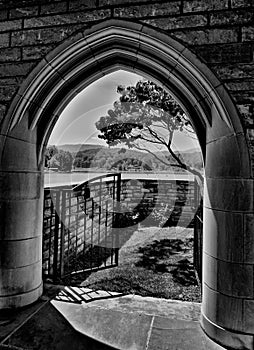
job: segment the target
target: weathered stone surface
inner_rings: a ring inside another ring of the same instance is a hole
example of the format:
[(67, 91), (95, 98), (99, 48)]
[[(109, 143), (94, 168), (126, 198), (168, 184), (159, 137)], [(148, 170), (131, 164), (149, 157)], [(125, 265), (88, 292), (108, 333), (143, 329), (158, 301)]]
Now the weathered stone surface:
[(247, 212), (253, 210), (253, 199), (252, 197), (254, 180), (242, 179), (226, 179), (206, 178), (206, 185), (207, 191), (205, 191), (205, 207), (221, 210)]
[[(136, 0), (99, 0), (99, 6), (112, 5), (129, 5), (137, 2)], [(140, 0), (139, 2), (147, 2), (147, 0)], [(81, 1), (82, 3), (82, 0), (78, 0)]]
[(247, 263), (254, 263), (254, 239), (253, 235), (254, 229), (254, 219), (252, 214), (245, 214), (244, 217), (244, 237), (243, 235), (244, 241), (244, 258)]
[(253, 41), (254, 39), (254, 28), (252, 27), (244, 27), (242, 30), (242, 40), (245, 41)]
[(0, 49), (0, 62), (5, 62), (14, 61), (14, 62), (22, 60), (21, 59), (21, 52), (20, 48), (4, 48)]
[(96, 0), (85, 0), (87, 1), (79, 0), (70, 0), (69, 3), (69, 9), (71, 10), (75, 10), (80, 11), (85, 10), (91, 8), (95, 8), (96, 6)]
[(79, 29), (84, 28), (83, 24), (78, 25), (76, 24), (71, 26), (63, 26), (59, 28), (58, 27), (48, 28), (43, 28), (23, 31), (13, 32), (11, 40), (12, 46), (37, 45), (42, 44), (42, 45), (55, 43), (63, 41), (67, 37)]
[(36, 6), (24, 7), (17, 7), (10, 10), (10, 18), (18, 18), (25, 17), (34, 16), (39, 14), (39, 7), (37, 4)]
[(247, 64), (234, 64), (228, 63), (230, 64), (213, 65), (212, 67), (213, 69), (220, 78), (222, 80), (228, 80), (247, 78), (251, 79), (254, 75), (254, 63)]
[(47, 4), (42, 4), (40, 8), (40, 14), (43, 15), (48, 14), (59, 13), (67, 11), (67, 8), (68, 6), (66, 1), (62, 2), (58, 2), (57, 5), (53, 3)]
[(22, 20), (12, 20), (14, 21), (10, 21), (0, 22), (0, 32), (3, 32), (12, 30), (21, 29), (22, 27)]
[(193, 48), (197, 54), (202, 58), (208, 63), (222, 63), (226, 64), (231, 63), (252, 63), (253, 53), (252, 45), (246, 43), (242, 44), (238, 43), (232, 44), (226, 44), (222, 45), (212, 46), (205, 45), (201, 47)]
[(244, 262), (244, 237), (243, 214), (239, 213), (228, 212), (218, 211), (206, 208), (205, 207), (204, 214), (204, 221), (206, 238), (204, 241), (204, 251), (211, 256), (222, 260), (236, 262)]
[(38, 46), (24, 47), (22, 50), (22, 56), (24, 60), (33, 60), (42, 59), (47, 53), (51, 51), (54, 47), (53, 45), (46, 45), (48, 46), (40, 45), (42, 46)]
[[(213, 290), (204, 283), (203, 289), (203, 293), (202, 312), (209, 320), (218, 325), (224, 328), (224, 327), (231, 330), (243, 331), (243, 303), (242, 299), (232, 297), (221, 294)], [(227, 311), (230, 310), (230, 313)]]
[(190, 1), (184, 1), (183, 4), (183, 11), (186, 12), (202, 11), (213, 10), (217, 10), (221, 9), (228, 8), (228, 1), (226, 0), (212, 0), (208, 1), (204, 0), (192, 0)]
[(107, 9), (103, 9), (105, 10), (91, 11), (90, 11), (82, 13), (72, 13), (59, 15), (45, 16), (45, 17), (25, 19), (24, 23), (24, 27), (27, 28), (32, 28), (50, 26), (57, 26), (69, 24), (86, 23), (89, 21), (92, 21), (105, 18), (110, 16), (111, 12)]
[(174, 1), (176, 2), (171, 2), (165, 3), (159, 4), (161, 3), (147, 5), (135, 6), (123, 7), (114, 9), (114, 16), (129, 17), (136, 17), (134, 18), (141, 17), (151, 16), (166, 15), (171, 14), (180, 13), (180, 1)]
[(6, 10), (0, 10), (0, 20), (7, 20), (8, 16), (8, 11)]
[(229, 90), (234, 91), (245, 91), (245, 90), (249, 91), (253, 91), (254, 89), (254, 80), (249, 80), (246, 79), (242, 80), (234, 81), (226, 83), (225, 84), (225, 85)]
[(0, 34), (0, 48), (3, 47), (8, 47), (10, 42), (10, 34), (8, 33), (4, 33)]
[(210, 17), (210, 24), (213, 25), (223, 25), (227, 24), (231, 25), (236, 24), (253, 23), (254, 14), (254, 10), (245, 11), (241, 10), (243, 11), (228, 11), (216, 13), (212, 13)]
[(0, 86), (0, 94), (1, 102), (6, 102), (10, 101), (15, 94), (17, 90), (18, 89), (16, 85), (7, 85), (3, 86)]
[(187, 30), (174, 32), (173, 31), (172, 36), (177, 38), (190, 45), (218, 44), (223, 43), (228, 43), (237, 42), (238, 38), (238, 33), (236, 29), (206, 29), (202, 30), (191, 30), (185, 31)]
[(32, 63), (3, 63), (1, 64), (0, 65), (0, 77), (6, 77), (23, 76), (27, 74), (34, 66), (34, 64)]
[(232, 8), (247, 7), (253, 6), (253, 0), (231, 0), (231, 4)]
[(143, 22), (154, 26), (165, 30), (169, 30), (173, 29), (198, 27), (203, 26), (207, 24), (207, 17), (203, 15), (191, 15), (189, 16), (170, 17), (166, 18), (152, 19), (144, 20)]

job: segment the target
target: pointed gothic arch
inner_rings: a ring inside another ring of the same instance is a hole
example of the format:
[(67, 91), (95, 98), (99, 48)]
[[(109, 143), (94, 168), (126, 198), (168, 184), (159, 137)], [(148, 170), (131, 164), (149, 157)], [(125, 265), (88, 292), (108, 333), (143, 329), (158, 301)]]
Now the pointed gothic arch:
[(42, 291), (41, 268), (41, 246), (43, 183), (43, 150), (56, 121), (64, 108), (74, 96), (91, 83), (104, 75), (116, 70), (122, 69), (144, 75), (161, 84), (175, 96), (191, 119), (200, 142), (205, 160), (204, 237), (204, 276), (202, 312), (202, 326), (212, 338), (223, 344), (234, 344), (242, 342), (250, 342), (253, 337), (244, 325), (250, 321), (244, 307), (246, 301), (253, 299), (252, 271), (249, 267), (249, 263), (253, 263), (252, 258), (243, 247), (245, 241), (252, 242), (250, 234), (244, 231), (243, 215), (253, 210), (253, 184), (248, 147), (237, 109), (222, 83), (203, 62), (187, 48), (166, 34), (144, 25), (122, 20), (106, 20), (74, 35), (47, 55), (32, 72), (20, 88), (2, 124), (0, 150), (2, 186), (2, 192), (0, 200), (1, 213), (6, 218), (2, 224), (1, 246), (3, 251), (3, 263), (0, 269), (3, 279), (0, 291), (0, 307), (17, 307), (29, 304), (37, 299)]

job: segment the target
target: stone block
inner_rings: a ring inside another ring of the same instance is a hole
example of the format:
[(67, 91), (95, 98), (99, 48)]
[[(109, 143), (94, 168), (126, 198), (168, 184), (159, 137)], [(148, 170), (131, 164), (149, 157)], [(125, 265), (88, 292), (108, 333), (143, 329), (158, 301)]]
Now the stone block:
[(37, 172), (15, 172), (9, 171), (11, 172), (5, 171), (7, 172), (0, 172), (0, 200), (10, 200), (14, 199), (18, 200), (25, 199), (35, 199), (40, 197), (41, 193), (42, 179), (42, 175), (39, 171)]
[(22, 20), (14, 20), (10, 21), (0, 22), (0, 32), (8, 31), (13, 30), (17, 30), (22, 28)]
[(226, 0), (212, 0), (208, 1), (204, 0), (194, 0), (189, 1), (184, 1), (183, 4), (183, 11), (186, 12), (206, 11), (213, 10), (219, 10), (228, 8), (228, 1)]
[[(248, 91), (253, 91), (254, 89), (254, 80), (248, 80), (244, 79), (246, 80), (237, 81), (233, 81), (225, 83), (225, 85), (229, 91), (241, 91), (241, 92), (245, 90)], [(253, 32), (254, 34), (254, 31)]]
[[(69, 10), (72, 11), (82, 11), (88, 9), (97, 7), (96, 6), (96, 0), (85, 0), (87, 1), (79, 0), (70, 0), (69, 3)], [(112, 2), (111, 0), (110, 3)]]
[(34, 60), (41, 59), (54, 48), (54, 45), (50, 45), (44, 46), (45, 45), (42, 45), (38, 46), (26, 47), (22, 48), (22, 54), (23, 60)]
[(253, 334), (254, 332), (254, 316), (253, 318), (254, 312), (254, 300), (244, 300), (243, 305), (243, 323), (245, 332)]
[(10, 34), (8, 33), (4, 33), (0, 34), (0, 48), (4, 47), (8, 47), (10, 42)]
[(12, 85), (6, 85), (4, 86), (0, 86), (0, 98), (1, 102), (10, 102), (15, 94), (17, 90), (18, 86)]
[[(213, 119), (213, 127), (212, 131), (208, 130), (207, 135), (208, 140), (216, 137), (220, 137), (219, 139), (208, 143), (206, 147), (206, 177), (235, 178), (247, 178), (250, 176), (251, 170), (247, 149), (246, 140), (244, 135), (232, 136), (227, 137), (222, 135), (225, 131), (221, 125), (225, 126), (227, 132), (226, 126), (227, 125), (220, 120), (217, 126), (216, 124), (217, 121)], [(223, 133), (220, 135), (215, 132)], [(234, 154), (234, 157), (231, 155)]]
[(39, 236), (34, 238), (15, 241), (1, 241), (0, 250), (1, 256), (0, 267), (5, 268), (18, 268), (30, 265), (35, 263), (41, 260), (42, 254), (42, 238), (43, 237)]
[(65, 2), (61, 2), (46, 4), (42, 4), (40, 10), (40, 15), (50, 14), (57, 13), (66, 12), (67, 10), (67, 1), (63, 1)]
[(244, 217), (244, 261), (247, 263), (254, 263), (254, 238), (253, 234), (254, 230), (254, 214), (245, 214)]
[(237, 42), (238, 38), (238, 33), (236, 29), (205, 29), (203, 30), (195, 30), (181, 31), (177, 31), (172, 33), (172, 36), (177, 38), (190, 45), (196, 46), (199, 45), (225, 43), (225, 44), (235, 42)]
[(42, 266), (41, 261), (34, 264), (23, 267), (12, 269), (0, 268), (1, 279), (0, 290), (0, 296), (11, 296), (17, 294), (25, 293), (37, 288), (41, 285), (42, 277)]
[(8, 16), (8, 11), (6, 10), (0, 10), (0, 20), (7, 20)]
[(218, 266), (218, 262), (215, 258), (208, 255), (209, 254), (204, 253), (203, 256), (203, 267), (202, 265), (203, 273), (203, 282), (210, 288), (214, 290), (217, 290), (217, 282)]
[(149, 341), (148, 345), (147, 350), (177, 349), (184, 349), (195, 350), (200, 348), (200, 343), (202, 343), (202, 332), (199, 326), (199, 322), (176, 321), (172, 322), (172, 320), (165, 318), (159, 317), (155, 317)]
[(230, 211), (248, 212), (253, 210), (253, 180), (243, 179), (220, 179), (206, 178), (205, 184), (204, 199), (204, 205), (209, 208), (221, 210)]
[[(210, 339), (211, 349), (221, 349), (221, 350), (226, 348), (231, 349), (238, 349), (253, 350), (253, 336), (251, 335), (233, 331), (233, 332), (227, 330), (213, 323), (207, 318), (203, 315), (201, 315), (201, 326), (205, 332), (213, 341)], [(208, 344), (204, 349), (210, 348)], [(224, 345), (223, 348), (218, 345), (219, 344)], [(214, 343), (215, 340), (218, 344)], [(210, 338), (205, 338), (208, 339)]]
[[(138, 1), (134, 0), (99, 0), (99, 6), (105, 6), (112, 5), (110, 6), (121, 5), (129, 5), (133, 3), (135, 4)], [(147, 0), (139, 0), (139, 2), (147, 2)], [(81, 1), (83, 0), (78, 0)]]
[(211, 256), (220, 259), (235, 262), (244, 262), (244, 240), (243, 215), (240, 213), (226, 212), (213, 210), (206, 208), (204, 210), (204, 244), (203, 248), (205, 252)]
[(37, 16), (39, 12), (39, 7), (37, 4), (36, 6), (22, 7), (18, 7), (10, 9), (10, 18), (20, 18), (32, 16)]
[(244, 331), (243, 324), (243, 300), (221, 294), (213, 290), (205, 284), (203, 286), (203, 292), (202, 313), (205, 317), (215, 324), (221, 327), (229, 330), (242, 332)]
[[(42, 232), (43, 205), (42, 199), (26, 200), (13, 200), (9, 199), (8, 201), (1, 201), (0, 208), (1, 219), (0, 224), (0, 238), (3, 240), (14, 240), (29, 239), (41, 236)], [(23, 218), (27, 218), (26, 220)]]
[(252, 27), (243, 27), (242, 30), (242, 38), (243, 42), (248, 41), (253, 41), (254, 39), (254, 28)]
[(232, 8), (250, 7), (253, 6), (253, 0), (231, 0), (231, 4)]
[(0, 104), (0, 126), (4, 118), (7, 108), (8, 107), (4, 104)]
[(110, 16), (111, 14), (110, 10), (106, 9), (101, 9), (101, 10), (76, 13), (60, 14), (36, 18), (25, 19), (24, 23), (24, 27), (27, 28), (33, 28), (49, 26), (57, 26), (69, 24), (87, 23), (87, 22), (105, 18)]
[[(36, 146), (35, 144), (16, 139), (9, 138), (5, 138), (4, 149), (2, 155), (2, 161), (5, 165), (5, 170), (14, 170), (27, 171), (31, 170), (38, 171), (38, 163)], [(0, 136), (0, 141), (3, 142), (3, 136)], [(1, 87), (0, 90), (1, 93)]]
[[(197, 48), (193, 47), (193, 50), (202, 58), (208, 63), (227, 63), (225, 64), (232, 63), (252, 63), (252, 58), (253, 52), (251, 44), (243, 43), (236, 43), (232, 44), (227, 44), (220, 46), (206, 46), (208, 45), (201, 46), (197, 46)], [(191, 40), (190, 43), (191, 45)]]
[(0, 77), (11, 77), (22, 76), (26, 76), (30, 70), (34, 67), (34, 63), (28, 62), (24, 63), (18, 62), (13, 63), (4, 63), (0, 64)]
[(34, 302), (42, 295), (43, 291), (43, 284), (41, 283), (37, 288), (31, 291), (29, 291), (25, 293), (17, 294), (9, 296), (0, 296), (0, 307), (1, 309), (10, 308), (10, 309), (23, 307), (33, 303)]
[(247, 103), (245, 104), (238, 104), (237, 107), (239, 111), (242, 118), (241, 118), (246, 128), (251, 127), (253, 127), (254, 123), (253, 112), (253, 106), (251, 103)]
[(253, 298), (253, 265), (245, 264), (240, 264), (222, 261), (217, 261), (218, 266), (217, 283), (218, 291), (229, 296), (243, 298)]
[(4, 48), (0, 49), (0, 62), (5, 62), (14, 61), (12, 62), (20, 61), (21, 57), (21, 52), (20, 48)]
[(251, 23), (253, 19), (253, 11), (248, 10), (250, 11), (227, 11), (215, 13), (210, 14), (210, 24), (213, 25), (231, 25), (240, 24)]
[(162, 29), (164, 30), (168, 30), (184, 28), (189, 28), (203, 26), (207, 24), (207, 17), (203, 15), (193, 15), (189, 16), (184, 16), (174, 17), (162, 18), (148, 19), (141, 22), (143, 22)]
[(224, 79), (230, 81), (228, 80), (247, 78), (252, 78), (254, 74), (254, 63), (244, 64), (234, 64), (228, 63), (227, 65), (226, 63), (222, 65), (213, 65), (213, 69), (216, 73), (219, 78), (223, 81)]
[(136, 6), (132, 6), (115, 8), (114, 11), (114, 16), (117, 17), (136, 17), (134, 18), (141, 17), (151, 16), (166, 15), (180, 13), (180, 1), (174, 1), (176, 2), (159, 3), (151, 4)]

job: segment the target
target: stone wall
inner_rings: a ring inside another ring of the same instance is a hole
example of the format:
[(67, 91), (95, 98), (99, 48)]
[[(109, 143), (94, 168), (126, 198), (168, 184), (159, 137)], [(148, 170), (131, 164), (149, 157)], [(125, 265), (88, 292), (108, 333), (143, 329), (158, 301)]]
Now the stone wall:
[[(137, 225), (161, 226), (165, 225), (190, 227), (199, 203), (197, 201), (193, 181), (169, 180), (165, 181), (151, 180), (122, 180), (120, 194), (120, 213), (118, 217), (118, 222), (114, 224), (115, 229), (120, 228), (120, 232), (113, 229), (114, 212), (113, 208), (116, 204), (113, 200), (114, 182), (106, 182), (101, 188), (100, 183), (89, 184), (89, 194), (81, 198), (81, 192), (78, 197), (72, 190), (59, 187), (45, 190), (44, 207), (43, 248), (43, 270), (45, 276), (53, 276), (54, 255), (56, 251), (55, 244), (55, 237), (58, 237), (57, 250), (57, 272), (59, 276), (71, 272), (70, 262), (78, 258), (79, 253), (88, 252), (91, 246), (100, 247), (112, 247), (121, 248), (121, 242), (124, 243), (124, 229), (137, 229)], [(61, 263), (61, 249), (64, 255)], [(83, 262), (89, 258), (82, 256)], [(63, 263), (62, 272), (59, 271)], [(120, 235), (116, 238), (116, 233)], [(84, 264), (90, 265), (85, 261)]]

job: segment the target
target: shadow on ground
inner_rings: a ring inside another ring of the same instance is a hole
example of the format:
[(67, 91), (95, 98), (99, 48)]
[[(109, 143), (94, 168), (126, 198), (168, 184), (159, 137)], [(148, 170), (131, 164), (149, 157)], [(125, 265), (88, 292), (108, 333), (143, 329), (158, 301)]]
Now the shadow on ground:
[(4, 344), (0, 344), (0, 349), (10, 349), (31, 350), (108, 350), (112, 350), (112, 348), (82, 335), (74, 330), (68, 323), (50, 303), (45, 303), (47, 304), (43, 307), (15, 332), (10, 337)]
[(171, 273), (173, 277), (174, 281), (184, 286), (197, 285), (197, 282), (194, 270), (193, 264), (190, 259), (183, 256), (191, 252), (193, 243), (193, 239), (192, 238), (183, 240), (179, 239), (168, 239), (156, 240), (138, 249), (139, 259), (134, 266), (140, 267), (160, 273)]

